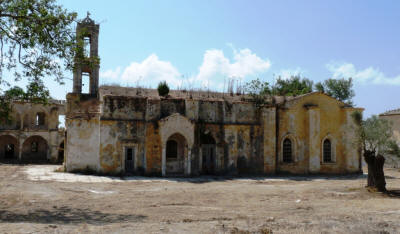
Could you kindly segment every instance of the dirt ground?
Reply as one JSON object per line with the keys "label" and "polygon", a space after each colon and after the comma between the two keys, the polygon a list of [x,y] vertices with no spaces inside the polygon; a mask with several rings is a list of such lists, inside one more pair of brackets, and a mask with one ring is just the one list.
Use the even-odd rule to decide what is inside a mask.
{"label": "dirt ground", "polygon": [[[118,178],[77,175],[53,172],[56,166],[46,165],[25,166],[21,165],[0,164],[0,233],[189,233],[275,233],[400,233],[400,197],[368,192],[364,187],[366,183],[366,175],[340,176],[226,178],[222,177],[178,178]],[[400,190],[400,169],[385,169],[388,190]]]}

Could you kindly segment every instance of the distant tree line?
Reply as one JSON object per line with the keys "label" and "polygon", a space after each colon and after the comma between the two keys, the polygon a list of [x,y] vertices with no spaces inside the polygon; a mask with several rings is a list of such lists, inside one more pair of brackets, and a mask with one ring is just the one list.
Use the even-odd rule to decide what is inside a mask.
{"label": "distant tree line", "polygon": [[317,91],[324,93],[330,96],[351,106],[354,104],[352,100],[355,95],[353,88],[353,82],[352,78],[333,79],[331,78],[315,84],[312,80],[296,75],[286,79],[279,77],[274,84],[256,79],[246,83],[245,87],[246,93],[251,96],[256,104],[261,104],[269,96],[297,96]]}

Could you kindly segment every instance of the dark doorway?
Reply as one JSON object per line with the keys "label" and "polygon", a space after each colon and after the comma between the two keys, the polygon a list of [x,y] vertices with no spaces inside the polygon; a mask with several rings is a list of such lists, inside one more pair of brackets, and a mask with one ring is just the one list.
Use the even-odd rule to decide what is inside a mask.
{"label": "dark doorway", "polygon": [[59,163],[63,163],[64,161],[64,142],[62,142],[59,146],[58,151],[58,155],[57,162]]}
{"label": "dark doorway", "polygon": [[213,174],[215,173],[216,165],[216,146],[214,138],[211,135],[207,134],[202,136],[201,135],[202,151],[202,173],[205,174]]}
{"label": "dark doorway", "polygon": [[134,148],[130,147],[126,147],[128,148],[125,148],[125,173],[133,173],[134,169],[134,150],[135,152]]}
{"label": "dark doorway", "polygon": [[14,158],[15,151],[15,147],[14,144],[9,144],[5,145],[5,158],[9,159]]}
{"label": "dark doorway", "polygon": [[14,136],[8,135],[3,135],[1,136],[0,137],[0,160],[6,159],[7,160],[11,159],[15,160],[18,159],[19,153],[19,145],[18,141]]}

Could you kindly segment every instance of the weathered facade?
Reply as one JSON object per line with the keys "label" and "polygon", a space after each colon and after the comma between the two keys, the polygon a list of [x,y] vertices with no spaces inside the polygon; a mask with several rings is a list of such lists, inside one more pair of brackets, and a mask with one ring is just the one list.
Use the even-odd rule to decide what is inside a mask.
{"label": "weathered facade", "polygon": [[359,109],[348,107],[344,104],[324,94],[312,93],[294,98],[275,97],[275,104],[259,108],[249,101],[240,101],[243,96],[232,96],[215,93],[203,98],[201,93],[185,93],[174,91],[166,98],[159,98],[156,90],[145,90],[116,87],[101,87],[99,97],[72,93],[68,95],[67,116],[67,150],[66,166],[69,171],[89,169],[103,173],[123,173],[128,172],[144,174],[174,175],[178,174],[185,175],[239,173],[271,174],[281,172],[302,174],[315,173],[347,173],[360,171],[360,153],[354,142],[354,129],[357,127],[350,114]]}
{"label": "weathered facade", "polygon": [[59,115],[64,115],[65,111],[65,101],[54,100],[50,100],[48,105],[37,104],[21,101],[12,101],[11,121],[4,121],[0,123],[0,160],[6,160],[26,162],[44,162],[48,161],[55,162],[62,162],[64,157],[63,149],[64,147],[65,129],[59,129]]}
{"label": "weathered facade", "polygon": [[[74,76],[74,90],[67,97],[66,125],[68,129],[66,143],[66,171],[82,171],[86,170],[110,174],[127,173],[164,176],[173,175],[228,174],[264,174],[287,173],[305,174],[312,173],[355,173],[361,171],[361,157],[359,149],[353,139],[356,125],[351,116],[352,112],[363,109],[350,107],[322,93],[312,93],[297,97],[274,97],[265,105],[260,108],[243,95],[203,92],[181,91],[171,91],[169,97],[159,97],[156,90],[105,86],[98,89],[98,66],[89,67],[77,61]],[[89,36],[91,45],[88,60],[93,60],[89,56],[97,56],[98,34],[98,25],[88,18],[78,24],[78,29],[84,29],[85,35]],[[89,93],[83,94],[81,88],[83,71],[91,74]]]}

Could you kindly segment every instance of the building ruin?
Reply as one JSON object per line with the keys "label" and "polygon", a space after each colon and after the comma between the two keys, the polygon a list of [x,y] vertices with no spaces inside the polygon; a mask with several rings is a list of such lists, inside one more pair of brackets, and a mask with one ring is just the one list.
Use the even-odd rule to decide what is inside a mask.
{"label": "building ruin", "polygon": [[[73,92],[67,95],[66,120],[67,133],[65,157],[65,166],[67,171],[90,171],[109,174],[132,174],[169,176],[182,175],[188,176],[204,174],[264,174],[287,173],[305,174],[314,173],[332,173],[339,174],[361,172],[361,152],[354,141],[356,124],[351,117],[352,113],[363,109],[351,107],[333,98],[321,93],[312,93],[296,97],[273,97],[267,105],[258,107],[244,95],[205,92],[183,91],[171,91],[167,97],[159,97],[157,90],[106,86],[100,87],[98,78],[99,64],[89,63],[98,60],[98,41],[99,25],[88,17],[78,24],[77,30],[78,40],[86,37],[90,43],[89,52],[85,57],[76,60],[76,68],[74,72]],[[82,92],[82,73],[90,74],[90,88],[87,94]]]}

